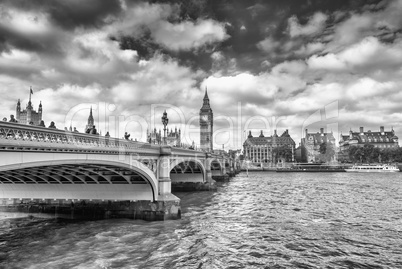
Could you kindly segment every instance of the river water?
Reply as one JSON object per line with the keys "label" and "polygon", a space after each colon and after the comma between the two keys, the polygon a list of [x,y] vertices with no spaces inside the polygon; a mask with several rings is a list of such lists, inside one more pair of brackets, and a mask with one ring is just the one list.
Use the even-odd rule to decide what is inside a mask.
{"label": "river water", "polygon": [[0,214],[0,268],[213,268],[402,268],[402,173],[365,174],[353,173],[290,173],[254,172],[247,177],[244,172],[226,183],[220,183],[217,192],[177,193],[182,200],[182,219],[176,221],[154,222],[120,219],[99,221],[75,222],[22,218],[13,218],[9,215]]}

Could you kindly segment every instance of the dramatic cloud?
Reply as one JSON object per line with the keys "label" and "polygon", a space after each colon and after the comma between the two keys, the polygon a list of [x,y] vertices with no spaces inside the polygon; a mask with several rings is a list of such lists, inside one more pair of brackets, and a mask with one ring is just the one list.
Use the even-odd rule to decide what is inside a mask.
{"label": "dramatic cloud", "polygon": [[309,67],[315,69],[338,70],[342,70],[346,72],[356,72],[363,73],[371,71],[373,72],[380,71],[393,70],[402,66],[402,40],[396,40],[394,43],[388,44],[381,43],[376,37],[367,37],[360,42],[351,46],[344,50],[336,54],[330,53],[323,56],[319,56],[315,55],[307,60]]}
{"label": "dramatic cloud", "polygon": [[324,14],[320,12],[317,12],[310,18],[306,25],[301,25],[298,20],[296,16],[292,16],[288,21],[289,27],[288,25],[288,30],[291,37],[293,37],[305,35],[309,36],[310,35],[315,35],[321,33],[325,26],[325,23],[328,17]]}
{"label": "dramatic cloud", "polygon": [[162,23],[154,30],[152,32],[156,42],[160,43],[170,49],[177,50],[188,50],[192,48],[197,48],[203,45],[225,40],[228,36],[225,32],[224,24],[218,23],[212,20],[200,20],[195,23],[191,22],[183,22],[178,24],[174,24],[167,22]]}
{"label": "dramatic cloud", "polygon": [[179,10],[177,6],[172,6],[164,4],[157,4],[139,3],[138,5],[134,5],[128,10],[123,18],[117,21],[110,26],[110,30],[111,34],[115,31],[128,35],[132,35],[137,38],[145,31],[149,31],[151,39],[157,43],[168,49],[175,50],[189,50],[193,48],[198,48],[204,45],[222,41],[228,38],[226,32],[224,23],[217,22],[211,19],[199,19],[195,22],[191,21],[184,21],[172,23],[169,19],[178,15]]}
{"label": "dramatic cloud", "polygon": [[[160,128],[160,115],[167,108],[171,127],[182,128],[189,143],[199,141],[197,116],[207,87],[216,120],[214,128],[219,131],[234,125],[239,131],[235,134],[220,132],[215,143],[236,149],[241,146],[245,129],[265,130],[268,135],[278,128],[280,134],[287,128],[295,140],[299,141],[303,128],[315,121],[309,128],[313,130],[330,123],[338,125],[340,131],[364,125],[367,129],[393,125],[397,133],[402,133],[402,113],[399,106],[402,101],[402,4],[402,0],[334,1],[311,1],[307,4],[301,1],[275,0],[267,2],[254,0],[240,2],[236,4],[206,0],[106,1],[39,1],[5,0],[0,5],[0,87],[2,95],[1,116],[6,117],[15,113],[15,105],[18,98],[26,105],[30,86],[34,89],[33,102],[36,108],[42,100],[45,122],[55,121],[58,128],[74,126],[83,131],[92,104],[99,130],[121,136],[121,132],[127,131],[142,141],[147,128]],[[336,107],[337,115],[331,122],[323,116],[327,107]],[[118,127],[113,127],[116,120],[122,121]]]}
{"label": "dramatic cloud", "polygon": [[280,42],[275,40],[275,39],[271,37],[268,37],[258,43],[257,46],[258,48],[267,52],[274,52],[281,44]]}

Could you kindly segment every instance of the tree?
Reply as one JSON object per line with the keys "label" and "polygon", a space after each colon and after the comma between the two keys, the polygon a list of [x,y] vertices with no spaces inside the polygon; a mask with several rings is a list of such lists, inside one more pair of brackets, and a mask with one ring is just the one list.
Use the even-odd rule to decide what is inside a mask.
{"label": "tree", "polygon": [[365,144],[363,147],[363,158],[365,162],[370,163],[371,163],[373,154],[374,146],[370,144]]}
{"label": "tree", "polygon": [[377,162],[381,163],[381,150],[379,149],[380,148],[374,147],[371,153],[370,157],[373,162]]}
{"label": "tree", "polygon": [[323,162],[330,162],[333,158],[335,154],[334,146],[331,142],[327,141],[329,142],[324,142],[320,144],[319,153],[320,151],[319,160]]}
{"label": "tree", "polygon": [[355,146],[350,146],[348,150],[348,153],[350,161],[354,162],[358,161],[356,159],[356,152],[358,148]]}
{"label": "tree", "polygon": [[272,150],[273,156],[275,160],[282,159],[283,159],[286,161],[292,161],[292,152],[291,148],[285,145],[277,147],[276,147]]}
{"label": "tree", "polygon": [[320,144],[319,150],[320,154],[325,154],[327,150],[327,144],[324,142]]}
{"label": "tree", "polygon": [[395,148],[395,161],[398,162],[402,162],[402,148],[398,147],[399,148]]}
{"label": "tree", "polygon": [[394,162],[398,157],[397,151],[391,148],[384,148],[382,152],[382,158],[383,162]]}
{"label": "tree", "polygon": [[363,162],[364,152],[362,147],[351,146],[349,149],[349,157],[352,162]]}
{"label": "tree", "polygon": [[362,147],[351,146],[348,153],[349,155],[349,159],[354,162],[365,162],[369,163],[374,162],[398,162],[402,161],[402,148],[387,148],[381,149],[370,144],[366,144]]}

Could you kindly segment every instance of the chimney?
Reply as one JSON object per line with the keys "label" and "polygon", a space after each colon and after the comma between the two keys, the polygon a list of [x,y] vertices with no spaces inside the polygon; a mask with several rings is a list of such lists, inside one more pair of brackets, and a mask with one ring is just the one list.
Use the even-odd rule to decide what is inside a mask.
{"label": "chimney", "polygon": [[383,133],[384,131],[384,126],[380,126],[380,132]]}
{"label": "chimney", "polygon": [[360,127],[360,133],[363,133],[364,132],[364,128],[362,127]]}
{"label": "chimney", "polygon": [[320,133],[323,134],[324,132],[324,128],[320,128]]}

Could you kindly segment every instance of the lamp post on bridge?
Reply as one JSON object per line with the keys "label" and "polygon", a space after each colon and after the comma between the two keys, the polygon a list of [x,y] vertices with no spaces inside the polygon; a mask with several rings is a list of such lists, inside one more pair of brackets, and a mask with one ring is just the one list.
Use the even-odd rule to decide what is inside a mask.
{"label": "lamp post on bridge", "polygon": [[163,114],[163,117],[160,119],[162,119],[162,123],[164,126],[164,145],[166,145],[166,127],[168,123],[168,120],[166,110],[165,110]]}

